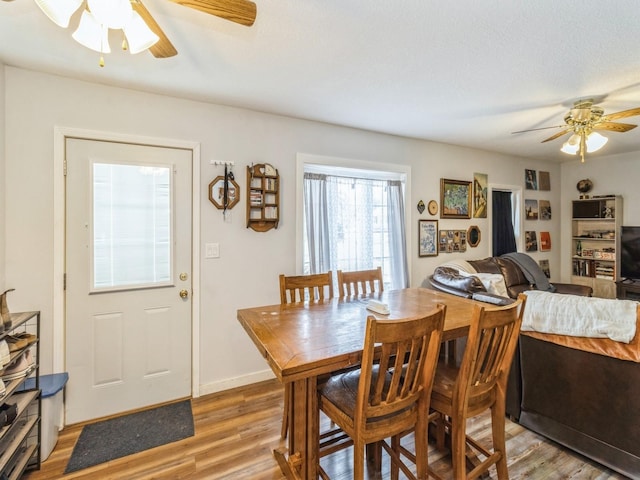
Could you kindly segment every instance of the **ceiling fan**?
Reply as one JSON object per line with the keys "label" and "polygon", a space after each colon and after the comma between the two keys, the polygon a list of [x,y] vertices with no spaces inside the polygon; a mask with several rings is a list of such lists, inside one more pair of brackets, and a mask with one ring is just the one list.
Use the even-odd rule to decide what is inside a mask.
{"label": "ceiling fan", "polygon": [[638,125],[611,121],[623,118],[640,115],[640,107],[605,115],[604,109],[594,104],[593,99],[577,100],[564,118],[565,124],[513,132],[514,134],[547,129],[554,128],[562,128],[561,131],[542,141],[544,143],[558,138],[572,132],[571,136],[561,149],[564,153],[573,154],[579,154],[583,163],[585,153],[597,151],[607,143],[608,139],[597,132],[597,130],[605,130],[624,133],[634,128]]}
{"label": "ceiling fan", "polygon": [[[124,50],[131,46],[131,54],[147,49],[157,58],[167,58],[178,54],[176,49],[147,9],[140,0],[35,0],[35,2],[52,21],[63,28],[67,28],[71,17],[77,12],[83,10],[79,26],[72,36],[81,44],[102,53],[109,53],[107,33],[109,29],[120,29],[124,31],[126,40],[123,44]],[[169,0],[175,3],[246,26],[252,26],[256,17],[256,4],[250,0]]]}
{"label": "ceiling fan", "polygon": [[[175,3],[188,7],[246,26],[252,26],[256,17],[256,4],[249,0],[169,0]],[[176,50],[152,16],[140,0],[131,0],[131,4],[133,8],[143,19],[149,28],[161,39],[148,50],[157,58],[164,58],[173,56],[177,54]]]}

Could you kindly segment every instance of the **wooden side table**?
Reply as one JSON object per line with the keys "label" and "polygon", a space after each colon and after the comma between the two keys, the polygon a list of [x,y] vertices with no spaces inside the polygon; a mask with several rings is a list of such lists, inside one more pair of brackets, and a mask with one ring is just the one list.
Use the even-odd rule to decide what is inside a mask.
{"label": "wooden side table", "polygon": [[626,299],[640,301],[640,282],[629,283],[620,281],[616,283],[616,290],[618,299]]}

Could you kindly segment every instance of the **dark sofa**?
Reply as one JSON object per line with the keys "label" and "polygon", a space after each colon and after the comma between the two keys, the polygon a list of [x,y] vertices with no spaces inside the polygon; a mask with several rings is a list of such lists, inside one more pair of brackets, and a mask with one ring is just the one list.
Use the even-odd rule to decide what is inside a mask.
{"label": "dark sofa", "polygon": [[[535,289],[535,285],[530,282],[520,267],[511,259],[504,257],[489,257],[481,260],[469,260],[468,262],[477,272],[499,274],[503,276],[509,299],[514,299],[523,291]],[[428,279],[434,288],[453,294],[470,298],[476,293],[487,293],[481,282],[473,282],[473,277],[467,277],[456,275],[449,267],[438,267]],[[591,287],[580,285],[560,283],[552,283],[557,293],[591,296],[592,292]]]}
{"label": "dark sofa", "polygon": [[635,362],[575,349],[532,337],[522,332],[519,341],[519,365],[511,365],[516,377],[521,380],[519,391],[511,392],[519,395],[520,407],[517,421],[524,426],[588,457],[622,474],[635,479],[640,478],[640,364]]}
{"label": "dark sofa", "polygon": [[[640,363],[557,344],[545,338],[536,338],[522,331],[510,373],[507,395],[507,414],[515,421],[536,432],[631,478],[640,478]],[[482,283],[472,277],[460,275],[453,269],[439,266],[427,282],[433,288],[469,298],[482,300],[485,295],[490,303],[500,303],[501,299],[487,292]],[[508,302],[523,291],[535,288],[514,262],[507,258],[491,257],[469,262],[479,273],[500,273],[504,278],[509,298],[501,300]],[[557,293],[591,296],[591,288],[578,285],[553,283]],[[638,331],[633,348],[638,349]]]}

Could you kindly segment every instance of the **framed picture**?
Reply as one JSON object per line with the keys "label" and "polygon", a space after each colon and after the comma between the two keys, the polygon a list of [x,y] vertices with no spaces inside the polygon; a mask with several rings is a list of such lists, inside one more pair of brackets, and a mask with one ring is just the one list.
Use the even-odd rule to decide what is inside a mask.
{"label": "framed picture", "polygon": [[551,250],[551,241],[550,232],[546,231],[541,231],[540,234],[540,242],[539,248],[540,246],[540,251],[547,251]]}
{"label": "framed picture", "polygon": [[547,171],[539,171],[538,174],[538,184],[539,190],[543,191],[547,191],[551,190],[550,186],[550,173]]}
{"label": "framed picture", "polygon": [[444,253],[465,252],[467,241],[466,239],[467,231],[463,230],[440,230],[439,235],[439,251]]}
{"label": "framed picture", "polygon": [[546,277],[549,278],[551,277],[550,273],[550,269],[549,260],[547,259],[542,259],[544,260],[539,260],[539,264]]}
{"label": "framed picture", "polygon": [[550,201],[546,200],[539,200],[538,205],[539,203],[539,218],[542,220],[551,220],[551,208]]}
{"label": "framed picture", "polygon": [[488,174],[474,173],[473,188],[473,218],[487,218],[487,203],[488,181]]}
{"label": "framed picture", "polygon": [[538,249],[536,231],[526,231],[525,234],[525,251],[530,252],[539,250]]}
{"label": "framed picture", "polygon": [[434,256],[438,255],[438,220],[419,220],[419,257]]}
{"label": "framed picture", "polygon": [[231,209],[239,202],[240,196],[240,190],[238,184],[233,179],[228,179],[227,186],[226,199],[225,197],[225,180],[224,176],[217,176],[209,185],[209,199],[214,206],[219,209],[225,209],[225,200],[226,200],[226,209]]}
{"label": "framed picture", "polygon": [[538,189],[536,173],[536,170],[526,169],[525,170],[525,181],[526,189],[529,190],[536,190]]}
{"label": "framed picture", "polygon": [[538,201],[534,199],[525,199],[525,220],[538,220]]}
{"label": "framed picture", "polygon": [[471,182],[447,179],[441,179],[441,218],[454,218],[469,219],[471,211]]}
{"label": "framed picture", "polygon": [[480,230],[478,226],[472,225],[467,231],[467,242],[471,248],[477,247],[480,242],[481,238],[481,234]]}

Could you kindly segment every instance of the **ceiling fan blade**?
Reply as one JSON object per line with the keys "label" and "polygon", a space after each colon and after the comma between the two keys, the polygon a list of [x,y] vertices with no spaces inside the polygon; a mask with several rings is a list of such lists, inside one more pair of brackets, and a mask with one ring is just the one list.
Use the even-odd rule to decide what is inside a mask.
{"label": "ceiling fan blade", "polygon": [[131,0],[131,4],[134,10],[139,14],[150,29],[159,37],[159,41],[148,49],[156,58],[166,58],[174,56],[178,53],[175,48],[164,33],[151,14],[143,4],[138,0]]}
{"label": "ceiling fan blade", "polygon": [[603,116],[603,120],[607,121],[622,118],[633,116],[640,115],[640,106],[639,108],[635,108],[631,109],[610,114]]}
{"label": "ceiling fan blade", "polygon": [[636,127],[638,125],[624,123],[612,122],[600,122],[593,127],[594,130],[606,130],[620,132],[624,133]]}
{"label": "ceiling fan blade", "polygon": [[542,127],[538,128],[530,129],[519,131],[511,132],[512,134],[516,134],[529,132],[542,130],[556,128],[562,128],[567,126],[565,125],[557,125],[559,126],[554,126]]}
{"label": "ceiling fan blade", "polygon": [[542,143],[544,143],[553,140],[562,136],[568,133],[573,131],[573,128],[565,128],[565,129],[546,139],[541,142]]}
{"label": "ceiling fan blade", "polygon": [[257,8],[255,3],[249,0],[170,0],[173,2],[188,7],[246,26],[252,26],[255,20]]}

